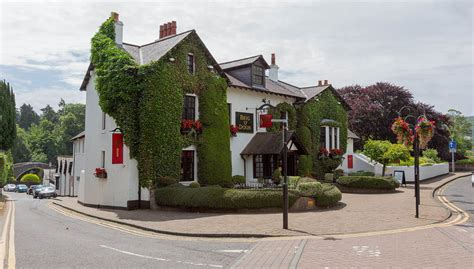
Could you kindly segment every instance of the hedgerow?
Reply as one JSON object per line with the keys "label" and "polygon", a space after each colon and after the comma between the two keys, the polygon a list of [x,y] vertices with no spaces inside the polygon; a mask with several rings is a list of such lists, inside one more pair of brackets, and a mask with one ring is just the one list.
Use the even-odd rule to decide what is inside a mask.
{"label": "hedgerow", "polygon": [[351,188],[370,189],[378,189],[393,190],[399,187],[400,185],[398,181],[391,177],[367,176],[341,176],[337,181],[337,183],[343,186]]}

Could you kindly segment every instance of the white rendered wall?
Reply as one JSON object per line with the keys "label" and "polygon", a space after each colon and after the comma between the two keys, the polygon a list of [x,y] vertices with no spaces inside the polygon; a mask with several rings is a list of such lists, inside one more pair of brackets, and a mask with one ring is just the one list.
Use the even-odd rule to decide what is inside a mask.
{"label": "white rendered wall", "polygon": [[[74,149],[73,156],[74,164],[72,174],[73,172],[74,187],[71,194],[73,196],[78,196],[81,186],[80,187],[81,179],[80,181],[81,171],[84,170],[85,153],[85,141],[84,137],[73,141],[73,151]],[[83,183],[82,185],[82,194],[83,192]]]}
{"label": "white rendered wall", "polygon": [[266,132],[266,128],[258,128],[258,116],[257,118],[255,109],[263,104],[261,99],[265,98],[270,101],[271,104],[275,106],[280,103],[285,102],[292,104],[295,100],[294,98],[257,92],[249,90],[240,89],[231,87],[227,91],[227,103],[231,103],[231,124],[235,125],[235,112],[252,113],[254,116],[254,133],[246,133],[238,132],[236,137],[231,137],[230,146],[231,144],[232,175],[242,175],[246,177],[247,181],[254,181],[253,174],[253,156],[245,156],[246,170],[246,175],[244,175],[244,160],[242,159],[240,154],[252,138],[257,132]]}
{"label": "white rendered wall", "polygon": [[[420,177],[420,181],[426,180],[435,177],[447,174],[449,173],[449,163],[442,163],[440,164],[435,164],[431,166],[420,166],[419,169]],[[393,175],[395,171],[404,171],[405,175],[406,182],[414,182],[414,166],[386,166],[386,175]]]}
{"label": "white rendered wall", "polygon": [[[84,180],[80,180],[84,190],[83,193],[79,192],[78,200],[86,204],[125,207],[127,206],[127,201],[132,200],[138,200],[138,173],[136,160],[130,159],[128,147],[124,146],[123,157],[123,164],[111,164],[112,132],[117,126],[111,117],[106,116],[106,128],[102,131],[102,110],[98,104],[99,100],[98,95],[94,87],[95,81],[95,76],[93,73],[87,86],[86,97],[85,148],[86,155],[84,169]],[[101,167],[101,151],[105,151],[105,166],[108,176],[106,179],[98,178],[94,176],[95,168]],[[142,188],[141,200],[149,200],[149,194],[147,190]]]}

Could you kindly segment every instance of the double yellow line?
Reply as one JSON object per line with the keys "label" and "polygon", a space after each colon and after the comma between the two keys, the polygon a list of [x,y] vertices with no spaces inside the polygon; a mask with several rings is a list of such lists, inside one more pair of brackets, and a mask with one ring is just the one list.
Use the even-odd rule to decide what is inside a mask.
{"label": "double yellow line", "polygon": [[0,258],[1,262],[0,267],[1,269],[5,268],[16,268],[15,241],[15,203],[11,200],[7,200],[5,203],[8,209],[2,232],[0,244]]}

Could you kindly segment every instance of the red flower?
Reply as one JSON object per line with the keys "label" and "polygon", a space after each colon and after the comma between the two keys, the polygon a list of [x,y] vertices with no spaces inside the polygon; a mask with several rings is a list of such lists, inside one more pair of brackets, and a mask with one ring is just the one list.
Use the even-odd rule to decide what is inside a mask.
{"label": "red flower", "polygon": [[193,127],[196,128],[194,129],[200,131],[202,129],[202,125],[200,121],[198,120],[197,120],[193,123]]}
{"label": "red flower", "polygon": [[323,147],[322,146],[319,150],[319,155],[327,156],[329,153],[327,149]]}
{"label": "red flower", "polygon": [[234,136],[237,134],[238,130],[239,130],[237,126],[231,125],[230,126],[230,131],[231,135],[235,135]]}

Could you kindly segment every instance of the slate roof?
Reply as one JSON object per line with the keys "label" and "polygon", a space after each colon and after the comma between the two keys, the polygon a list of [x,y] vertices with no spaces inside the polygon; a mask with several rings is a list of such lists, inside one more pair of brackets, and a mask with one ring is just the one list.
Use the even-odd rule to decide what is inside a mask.
{"label": "slate roof", "polygon": [[71,139],[70,141],[73,141],[79,139],[83,137],[85,137],[85,131],[83,131],[81,132],[72,138]]}
{"label": "slate roof", "polygon": [[[281,131],[279,132],[260,132],[256,133],[241,153],[241,155],[246,155],[269,154],[279,154],[283,151],[282,135]],[[293,141],[300,152],[300,154],[307,154],[306,150],[298,140],[296,136],[294,131],[288,131],[287,136],[287,142],[293,139]]]}
{"label": "slate roof", "polygon": [[328,85],[324,85],[322,86],[315,86],[300,88],[300,89],[306,97],[306,100],[309,100],[318,95],[330,86]]}
{"label": "slate roof", "polygon": [[255,55],[257,56],[253,56],[245,58],[235,60],[227,62],[221,63],[219,64],[220,66],[223,70],[235,68],[236,67],[248,65],[253,63],[256,61],[261,58],[265,64],[267,69],[268,68],[269,68],[268,64],[267,64],[262,55]]}

